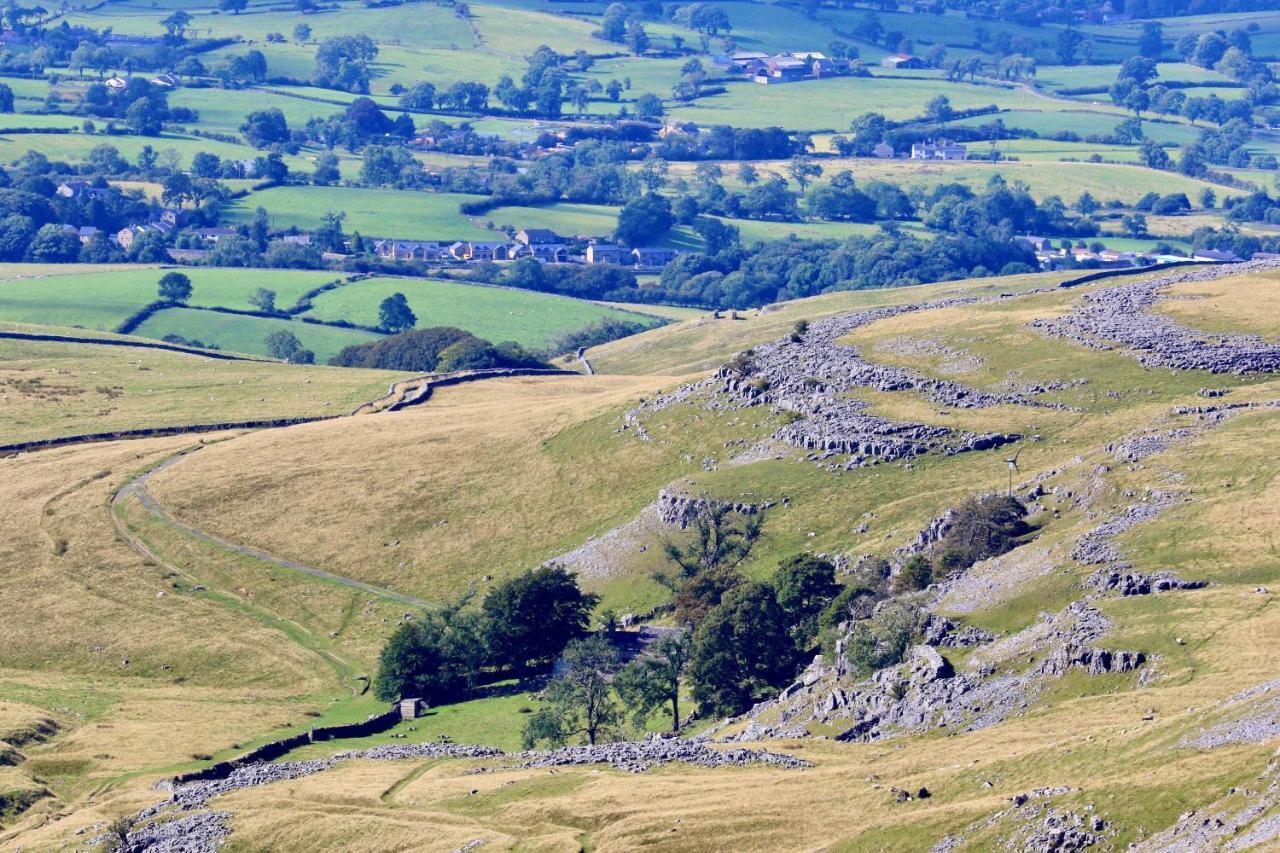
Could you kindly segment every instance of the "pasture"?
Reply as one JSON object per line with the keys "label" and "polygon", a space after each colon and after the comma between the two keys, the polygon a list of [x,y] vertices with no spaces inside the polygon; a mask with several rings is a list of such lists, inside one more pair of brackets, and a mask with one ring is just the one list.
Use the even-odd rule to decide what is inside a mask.
{"label": "pasture", "polygon": [[481,200],[481,196],[462,194],[356,188],[285,186],[261,190],[235,202],[225,209],[226,219],[232,222],[251,222],[259,206],[269,211],[272,228],[311,230],[322,224],[325,213],[341,211],[347,214],[343,227],[347,233],[359,232],[368,237],[445,241],[501,239],[501,235],[480,227],[461,214],[458,206],[463,202]]}
{"label": "pasture", "polygon": [[[286,417],[343,414],[382,394],[399,375],[392,372],[216,360],[165,351],[0,339],[0,391],[6,416],[0,422],[0,444],[80,434],[154,427]],[[36,327],[35,331],[59,333],[64,329]]]}
{"label": "pasture", "polygon": [[270,354],[265,341],[267,336],[279,331],[288,331],[298,337],[303,349],[313,351],[317,363],[324,364],[346,346],[363,343],[380,338],[378,334],[369,331],[319,325],[288,319],[228,314],[191,308],[176,307],[160,310],[149,317],[134,331],[136,335],[159,339],[173,334],[189,340],[198,340],[207,346],[214,346],[225,351],[258,355]]}
{"label": "pasture", "polygon": [[[103,330],[111,330],[146,305],[157,300],[157,283],[166,270],[159,267],[105,268],[70,265],[47,266],[3,263],[0,267],[0,320]],[[193,268],[183,271],[192,280],[193,290],[189,305],[205,307],[221,306],[243,310],[253,309],[248,298],[260,287],[276,290],[278,307],[290,306],[306,291],[337,278],[333,273],[284,270]],[[260,346],[247,351],[261,352]]]}
{"label": "pasture", "polygon": [[512,341],[534,348],[547,346],[556,335],[576,330],[605,318],[634,322],[642,319],[633,314],[566,297],[529,291],[437,280],[388,278],[375,278],[347,285],[321,294],[313,300],[314,308],[300,316],[328,320],[344,320],[363,325],[378,325],[378,304],[393,293],[404,292],[420,326],[456,326],[493,342]]}
{"label": "pasture", "polygon": [[[774,125],[805,131],[846,130],[854,118],[866,112],[880,112],[890,120],[901,121],[917,118],[923,114],[925,104],[935,96],[945,95],[957,111],[994,105],[1003,109],[1033,109],[1044,103],[1029,92],[1001,87],[948,82],[940,77],[903,79],[878,76],[869,78],[843,77],[806,81],[776,86],[764,86],[747,81],[731,83],[726,93],[702,98],[689,105],[675,105],[668,112],[675,119],[703,124],[726,124],[738,127],[761,127]],[[1104,106],[1099,111],[1120,114],[1118,110]]]}

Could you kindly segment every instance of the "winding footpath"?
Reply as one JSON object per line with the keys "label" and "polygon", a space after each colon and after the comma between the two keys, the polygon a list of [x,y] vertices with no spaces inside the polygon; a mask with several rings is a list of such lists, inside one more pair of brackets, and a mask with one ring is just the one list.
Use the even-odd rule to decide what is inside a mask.
{"label": "winding footpath", "polygon": [[[194,538],[280,568],[301,573],[401,604],[417,607],[429,607],[428,601],[379,587],[274,555],[260,549],[236,543],[186,523],[176,518],[159,503],[149,489],[148,484],[151,477],[182,462],[200,449],[196,447],[171,457],[133,479],[116,492],[112,500],[113,509],[133,496],[153,516],[168,526]],[[116,514],[118,530],[135,551],[155,559],[154,551],[139,539]]]}

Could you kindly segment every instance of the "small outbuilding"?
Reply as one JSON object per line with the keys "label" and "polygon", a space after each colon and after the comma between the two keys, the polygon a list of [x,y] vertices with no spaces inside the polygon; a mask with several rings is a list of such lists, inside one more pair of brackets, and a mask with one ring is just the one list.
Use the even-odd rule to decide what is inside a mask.
{"label": "small outbuilding", "polygon": [[402,720],[412,720],[418,718],[426,708],[426,704],[421,698],[406,698],[399,701],[399,709]]}

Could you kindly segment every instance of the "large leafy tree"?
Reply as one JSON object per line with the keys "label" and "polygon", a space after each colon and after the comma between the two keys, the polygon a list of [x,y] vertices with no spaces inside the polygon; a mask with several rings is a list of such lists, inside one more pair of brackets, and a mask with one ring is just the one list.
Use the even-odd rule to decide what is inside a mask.
{"label": "large leafy tree", "polygon": [[381,327],[391,332],[400,332],[414,327],[418,319],[408,304],[407,299],[403,293],[395,293],[383,300],[379,307],[379,321]]}
{"label": "large leafy tree", "polygon": [[611,739],[620,733],[622,710],[614,698],[610,680],[619,663],[617,651],[607,639],[601,636],[594,636],[570,642],[564,650],[561,669],[551,681],[545,691],[546,704],[528,720],[522,736],[526,750],[545,740],[553,746],[560,746],[578,737],[593,745],[600,739]]}
{"label": "large leafy tree", "polygon": [[404,623],[395,631],[380,654],[379,670],[374,683],[375,695],[386,702],[408,697],[421,698],[433,704],[458,698],[473,686],[484,662],[478,617],[455,605],[439,613],[425,613],[413,621]]}
{"label": "large leafy tree", "polygon": [[512,666],[522,676],[530,664],[548,664],[557,656],[569,641],[585,632],[598,597],[581,591],[574,576],[561,566],[550,564],[521,574],[494,587],[484,600],[485,638],[491,660],[496,664]]}
{"label": "large leafy tree", "polygon": [[661,638],[652,644],[643,655],[633,660],[616,677],[615,684],[621,697],[632,711],[634,723],[641,728],[652,712],[669,705],[672,732],[678,732],[681,726],[680,709],[680,692],[690,652],[691,634],[685,630]]}
{"label": "large leafy tree", "polygon": [[781,684],[790,676],[794,661],[794,647],[789,633],[786,615],[778,604],[772,586],[754,582],[741,585],[729,591],[719,605],[711,610],[695,632],[690,653],[689,672],[693,687],[693,697],[703,711],[724,715],[740,714]]}

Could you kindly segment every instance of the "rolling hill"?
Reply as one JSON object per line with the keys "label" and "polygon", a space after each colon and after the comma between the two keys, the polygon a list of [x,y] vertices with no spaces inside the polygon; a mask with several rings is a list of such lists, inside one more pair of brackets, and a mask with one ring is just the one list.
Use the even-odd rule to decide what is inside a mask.
{"label": "rolling hill", "polygon": [[[4,843],[40,850],[102,834],[108,821],[161,801],[152,783],[312,726],[360,720],[380,707],[363,689],[383,638],[421,601],[444,601],[556,558],[617,613],[646,611],[670,595],[655,579],[665,543],[686,541],[671,508],[726,503],[762,514],[764,535],[741,567],[750,578],[770,579],[780,560],[803,553],[832,555],[840,584],[857,585],[867,564],[933,552],[968,498],[1011,493],[1027,507],[1028,533],[1003,554],[934,575],[932,584],[890,601],[920,616],[902,659],[868,675],[853,664],[858,620],[785,691],[736,718],[695,721],[725,764],[688,748],[634,760],[606,747],[584,759],[481,753],[439,739],[517,750],[512,734],[540,699],[522,690],[447,707],[382,734],[315,744],[211,788],[180,787],[166,833],[202,844],[225,836],[236,848],[441,846],[732,849],[1211,849],[1263,848],[1276,837],[1274,610],[1279,397],[1275,265],[1189,267],[1060,287],[1057,274],[826,295],[722,319],[692,318],[588,351],[596,375],[491,379],[438,390],[424,406],[276,429],[71,446],[6,458],[3,598],[20,602],[0,628],[0,736],[21,760],[3,769]],[[358,371],[248,364],[229,368],[280,386],[248,409],[307,409],[288,389],[324,380],[327,397],[363,395],[385,380]],[[87,388],[81,352],[23,343],[14,376],[42,370]],[[166,393],[194,411],[247,396],[240,379],[189,376]]]}

